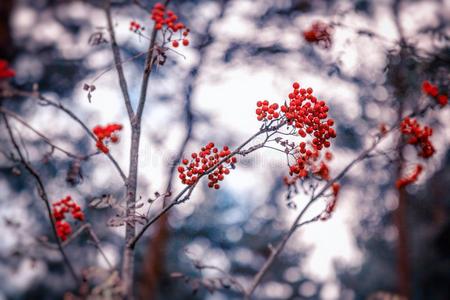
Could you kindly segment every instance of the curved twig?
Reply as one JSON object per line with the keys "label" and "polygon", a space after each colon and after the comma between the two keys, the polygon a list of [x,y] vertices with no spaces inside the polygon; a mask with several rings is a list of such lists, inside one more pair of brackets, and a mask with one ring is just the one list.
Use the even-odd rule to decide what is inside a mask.
{"label": "curved twig", "polygon": [[8,120],[5,113],[2,113],[3,118],[5,123],[8,134],[13,145],[19,156],[21,162],[25,168],[35,180],[38,190],[39,195],[43,201],[46,207],[47,213],[50,220],[51,225],[53,234],[57,243],[58,249],[61,254],[66,265],[70,273],[77,285],[80,283],[79,279],[74,269],[74,268],[64,250],[61,242],[58,236],[56,229],[55,221],[53,217],[50,202],[43,182],[40,176],[30,163],[25,159],[19,146],[15,138]]}

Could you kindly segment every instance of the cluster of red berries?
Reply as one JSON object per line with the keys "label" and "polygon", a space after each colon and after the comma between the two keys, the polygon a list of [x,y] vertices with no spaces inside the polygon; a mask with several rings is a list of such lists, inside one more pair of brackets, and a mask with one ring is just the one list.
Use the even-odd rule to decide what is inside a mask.
{"label": "cluster of red berries", "polygon": [[256,112],[258,121],[277,119],[280,117],[280,113],[277,110],[279,109],[279,105],[276,103],[271,104],[266,100],[262,101],[258,101],[257,103],[257,107]]}
{"label": "cluster of red berries", "polygon": [[328,203],[326,208],[325,209],[322,213],[320,217],[321,220],[324,221],[329,219],[334,211],[335,210],[338,198],[338,196],[340,189],[340,185],[336,182],[332,184],[332,189],[333,197],[329,203]]}
{"label": "cluster of red berries", "polygon": [[105,144],[106,141],[109,141],[113,143],[117,143],[119,141],[119,137],[117,136],[116,132],[122,130],[123,126],[121,124],[117,124],[113,123],[114,124],[110,124],[103,127],[99,125],[93,128],[93,132],[97,139],[96,146],[98,150],[104,153],[109,153],[109,149]]}
{"label": "cluster of red berries", "polygon": [[439,94],[439,90],[437,85],[432,84],[428,81],[423,81],[422,85],[422,89],[424,93],[434,98],[442,107],[448,104],[448,95],[443,94]]}
{"label": "cluster of red berries", "polygon": [[206,173],[217,165],[216,169],[208,175],[208,187],[217,189],[221,188],[219,182],[223,180],[225,175],[230,174],[230,168],[233,168],[237,161],[236,157],[228,158],[224,163],[220,163],[220,161],[229,156],[231,152],[228,146],[224,146],[221,151],[211,142],[206,145],[207,146],[202,147],[200,152],[191,154],[191,160],[185,159],[182,160],[182,165],[178,166],[179,177],[184,185],[193,185],[198,181],[199,177]]}
{"label": "cluster of red berries", "polygon": [[309,150],[306,142],[300,142],[299,155],[297,158],[297,164],[290,167],[290,175],[297,174],[303,177],[308,175],[306,168],[319,158],[320,152],[323,148],[329,148],[331,144],[330,140],[336,137],[336,131],[331,127],[335,124],[333,119],[328,119],[328,107],[324,101],[320,101],[312,95],[313,91],[312,88],[300,89],[300,85],[297,82],[293,84],[293,92],[289,94],[289,103],[281,106],[281,112],[283,112],[289,124],[296,128],[299,135],[304,138],[308,135],[312,137],[312,141],[308,142]]}
{"label": "cluster of red berries", "polygon": [[182,31],[183,30],[182,34],[182,38],[178,40],[173,40],[171,45],[175,48],[179,46],[181,40],[182,45],[187,46],[189,45],[189,40],[186,38],[189,34],[189,29],[181,22],[177,22],[178,16],[171,10],[167,10],[164,4],[158,2],[154,6],[151,12],[151,19],[155,21],[155,30],[162,30],[165,25],[167,29],[174,33],[178,31]]}
{"label": "cluster of red berries", "polygon": [[145,29],[145,27],[140,24],[139,23],[135,21],[131,21],[130,23],[129,30],[134,32],[138,32],[146,30]]}
{"label": "cluster of red berries", "polygon": [[53,208],[52,213],[54,218],[56,222],[55,224],[58,237],[64,242],[71,233],[72,233],[72,229],[70,224],[66,220],[66,214],[71,212],[72,217],[77,220],[82,221],[84,220],[84,214],[81,210],[80,206],[72,200],[70,195],[52,204]]}
{"label": "cluster of red berries", "polygon": [[318,176],[324,180],[329,180],[330,178],[330,173],[328,165],[323,161],[322,161],[319,166],[314,173],[314,174]]}
{"label": "cluster of red berries", "polygon": [[11,78],[15,76],[15,72],[13,69],[9,68],[9,64],[6,60],[0,59],[0,79],[6,79]]}
{"label": "cluster of red berries", "polygon": [[413,172],[409,175],[405,177],[401,178],[396,181],[396,187],[399,189],[411,184],[417,181],[418,177],[421,173],[423,170],[423,166],[419,164],[417,164]]}
{"label": "cluster of red berries", "polygon": [[307,42],[321,45],[325,48],[329,48],[331,46],[332,42],[331,38],[332,32],[332,27],[325,23],[320,21],[315,21],[317,22],[314,22],[309,30],[303,32],[303,36],[304,38]]}
{"label": "cluster of red berries", "polygon": [[418,149],[418,156],[425,158],[431,157],[435,152],[435,150],[430,140],[429,139],[433,132],[431,128],[427,126],[421,127],[417,120],[407,117],[400,123],[400,130],[403,135],[407,138],[407,143],[416,146]]}
{"label": "cluster of red berries", "polygon": [[324,158],[325,159],[321,161],[319,166],[313,166],[313,170],[314,175],[318,176],[322,179],[325,180],[329,180],[330,178],[330,171],[328,166],[324,160],[327,160],[325,161],[329,161],[333,159],[333,156],[331,152],[327,151],[324,156]]}
{"label": "cluster of red berries", "polygon": [[306,137],[307,134],[314,136],[312,143],[317,150],[321,150],[323,147],[327,148],[331,145],[329,140],[336,137],[336,131],[331,127],[335,124],[333,119],[328,119],[328,112],[329,108],[324,101],[320,101],[312,95],[313,91],[312,88],[300,89],[300,86],[297,82],[293,84],[294,91],[289,94],[290,103],[281,106],[281,110],[285,115],[289,125],[292,125],[298,129],[298,134],[302,137]]}

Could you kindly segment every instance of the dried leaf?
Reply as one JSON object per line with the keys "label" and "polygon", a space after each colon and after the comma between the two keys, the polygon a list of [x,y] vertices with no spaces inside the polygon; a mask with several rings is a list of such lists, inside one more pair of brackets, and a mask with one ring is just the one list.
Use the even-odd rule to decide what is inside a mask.
{"label": "dried leaf", "polygon": [[107,222],[107,226],[114,227],[119,227],[125,225],[125,218],[118,216],[114,216],[116,217],[111,217]]}
{"label": "dried leaf", "polygon": [[115,201],[115,199],[109,194],[105,194],[100,197],[92,199],[90,203],[89,202],[89,207],[100,209],[111,207],[114,205]]}

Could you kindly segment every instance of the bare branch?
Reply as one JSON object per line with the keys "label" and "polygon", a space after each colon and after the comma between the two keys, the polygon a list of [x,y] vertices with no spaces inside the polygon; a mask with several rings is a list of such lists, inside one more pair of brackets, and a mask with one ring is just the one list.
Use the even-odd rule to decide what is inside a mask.
{"label": "bare branch", "polygon": [[[337,182],[343,178],[349,171],[349,170],[359,162],[370,156],[370,155],[385,137],[400,125],[401,120],[397,120],[399,121],[386,132],[382,134],[381,133],[376,136],[371,146],[364,150],[345,167],[341,171],[338,175],[324,185],[317,194],[313,195],[310,200],[297,216],[287,233],[283,237],[279,244],[274,248],[269,257],[262,267],[255,276],[251,285],[245,294],[245,299],[250,299],[257,286],[259,285],[262,279],[276,258],[282,251],[290,238],[297,229],[304,225],[317,221],[316,218],[320,218],[320,215],[313,218],[305,222],[299,223],[305,213],[316,200],[323,196],[326,191],[331,187],[333,183]],[[412,117],[425,114],[432,106],[428,105],[423,108],[408,115],[408,117]]]}
{"label": "bare branch", "polygon": [[[194,185],[186,187],[182,190],[173,198],[172,202],[165,207],[156,215],[145,225],[141,228],[134,238],[127,244],[129,248],[134,248],[137,242],[142,236],[147,229],[169,210],[176,205],[181,203],[187,200],[190,196],[193,190],[197,184],[195,184]],[[214,166],[207,171],[202,174],[198,176],[198,183],[200,179],[208,175],[212,172],[221,164],[225,162],[232,157],[236,155],[246,155],[262,147],[255,147],[250,151],[242,149],[259,136],[268,132],[276,131],[287,123],[281,121],[278,125],[265,127],[250,137],[227,156],[221,160]]]}
{"label": "bare branch", "polygon": [[[139,98],[138,105],[134,121],[135,124],[140,124],[145,104],[147,95],[149,79],[151,74],[154,61],[153,62],[153,57],[156,39],[157,34],[158,32],[154,26],[151,34],[149,46],[147,56],[146,58],[144,71],[141,85],[141,89]],[[170,0],[165,0],[163,5],[167,6],[169,4]]]}
{"label": "bare branch", "polygon": [[[81,226],[74,232],[72,233],[68,239],[63,242],[62,243],[62,247],[66,247],[69,245],[84,232],[88,233],[94,245],[107,263],[110,270],[113,270],[113,266],[107,257],[100,245],[100,241],[92,228],[91,224],[90,223],[86,223]],[[45,241],[39,240],[39,242],[43,243],[45,246],[53,249],[57,249],[59,247],[58,246],[51,243],[49,243]]]}
{"label": "bare branch", "polygon": [[18,115],[15,113],[2,107],[0,107],[0,112],[1,112],[13,118],[32,131],[44,140],[44,142],[51,146],[53,148],[63,153],[69,157],[80,160],[85,160],[94,155],[98,153],[96,153],[88,155],[79,155],[72,153],[69,151],[52,143],[50,139],[40,132],[34,128]]}
{"label": "bare branch", "polygon": [[107,20],[108,26],[108,30],[110,35],[111,41],[111,46],[114,59],[114,63],[118,74],[119,79],[119,83],[123,96],[130,122],[133,120],[134,114],[130,99],[129,92],[126,80],[124,73],[122,64],[122,60],[119,47],[116,40],[111,14],[111,0],[105,0],[105,12]]}
{"label": "bare branch", "polygon": [[51,207],[47,193],[43,182],[40,176],[30,163],[25,159],[19,146],[15,138],[5,113],[2,113],[3,118],[11,141],[16,151],[19,156],[21,162],[25,168],[32,176],[35,179],[38,190],[39,195],[44,202],[51,225],[53,234],[55,238],[59,250],[68,269],[70,273],[77,285],[80,283],[79,279],[74,269],[63,248],[60,240],[57,234],[56,228],[55,221],[52,215]]}
{"label": "bare branch", "polygon": [[[11,90],[12,95],[28,97],[39,100],[41,105],[52,106],[62,111],[68,115],[72,119],[80,125],[88,135],[91,138],[95,141],[97,140],[95,136],[83,121],[74,113],[68,108],[61,103],[51,100],[39,93],[35,92],[30,92],[18,90]],[[127,179],[123,171],[116,160],[110,153],[106,153],[107,156],[114,166],[118,172],[123,181],[126,183]]]}

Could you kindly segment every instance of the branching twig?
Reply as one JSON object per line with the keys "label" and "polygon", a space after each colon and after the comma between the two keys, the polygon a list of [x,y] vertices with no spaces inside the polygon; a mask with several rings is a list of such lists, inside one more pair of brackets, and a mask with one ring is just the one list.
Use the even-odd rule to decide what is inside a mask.
{"label": "branching twig", "polygon": [[[179,192],[173,199],[170,204],[165,207],[157,214],[146,224],[142,227],[133,239],[128,243],[128,247],[132,249],[134,248],[137,242],[142,236],[147,229],[153,224],[163,215],[169,210],[176,205],[181,203],[187,200],[192,192],[196,185],[195,183],[194,185],[186,187]],[[221,164],[225,162],[232,157],[236,155],[246,155],[262,147],[262,146],[255,147],[252,151],[244,150],[242,149],[246,146],[256,138],[261,135],[268,132],[276,131],[287,123],[282,122],[275,126],[266,127],[262,129],[250,137],[243,143],[228,155],[221,160],[214,166],[207,171],[202,174],[198,176],[198,181],[202,178],[208,175],[212,172]]]}
{"label": "branching twig", "polygon": [[[84,232],[86,231],[89,235],[95,246],[106,262],[110,270],[113,270],[113,266],[107,257],[100,245],[100,241],[92,228],[91,224],[90,223],[86,223],[81,226],[74,232],[72,233],[68,239],[63,242],[62,243],[62,247],[66,247],[70,244]],[[44,245],[50,248],[56,249],[59,247],[58,246],[47,242],[41,241],[40,242],[44,243]]]}
{"label": "branching twig", "polygon": [[38,190],[38,194],[44,202],[51,225],[52,229],[59,251],[62,256],[64,261],[68,268],[70,273],[77,285],[80,283],[75,271],[63,248],[63,247],[57,233],[56,228],[55,221],[52,215],[51,205],[43,182],[40,176],[30,163],[25,159],[19,146],[15,138],[5,113],[2,113],[3,118],[8,133],[11,141],[19,157],[21,162],[25,168],[31,175],[35,179]]}
{"label": "branching twig", "polygon": [[[304,225],[317,221],[318,216],[315,217],[305,222],[299,223],[305,213],[316,200],[323,196],[326,191],[331,187],[333,183],[337,182],[343,178],[349,171],[355,165],[369,156],[372,151],[376,148],[385,137],[400,125],[401,120],[397,120],[399,121],[386,132],[382,134],[381,133],[376,136],[371,146],[364,150],[343,169],[341,171],[338,175],[324,185],[317,194],[312,195],[311,199],[299,213],[288,231],[283,237],[279,244],[274,248],[269,257],[262,267],[255,276],[249,288],[245,294],[245,299],[250,299],[257,286],[259,285],[262,279],[276,258],[282,251],[290,238],[297,229]],[[408,117],[413,117],[425,114],[428,109],[432,108],[432,105],[428,105],[423,108],[408,115]]]}
{"label": "branching twig", "polygon": [[[30,92],[18,90],[10,90],[11,94],[13,95],[33,98],[39,100],[41,105],[52,106],[62,111],[68,115],[72,119],[80,125],[88,135],[91,138],[95,141],[97,140],[95,136],[83,121],[74,113],[68,108],[61,103],[49,99],[43,95],[39,93],[35,92]],[[107,156],[114,166],[118,172],[123,181],[126,182],[127,179],[123,171],[116,160],[110,153],[106,153]]]}
{"label": "branching twig", "polygon": [[18,115],[15,113],[2,107],[0,107],[0,112],[1,112],[13,118],[29,129],[44,140],[45,144],[46,143],[53,148],[63,153],[69,157],[80,160],[85,160],[94,155],[98,153],[96,153],[88,155],[81,155],[75,154],[63,148],[56,145],[47,137],[45,135],[34,128]]}
{"label": "branching twig", "polygon": [[[152,32],[145,64],[144,73],[142,79],[141,89],[136,112],[131,120],[131,140],[130,147],[129,172],[126,184],[126,217],[131,220],[126,223],[125,234],[125,244],[127,245],[135,238],[136,234],[135,221],[134,221],[136,198],[138,179],[138,167],[141,132],[141,124],[142,116],[147,96],[148,84],[153,64],[153,56],[157,32],[156,26],[154,24]],[[134,253],[134,248],[126,246],[124,250],[122,269],[122,278],[124,289],[126,299],[133,299],[133,289]],[[163,4],[167,5],[170,0],[166,0]],[[111,32],[115,31],[111,27]]]}

